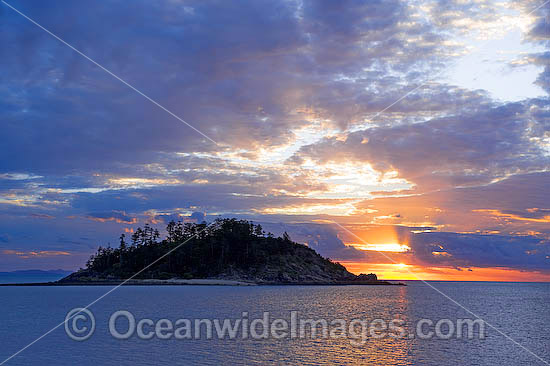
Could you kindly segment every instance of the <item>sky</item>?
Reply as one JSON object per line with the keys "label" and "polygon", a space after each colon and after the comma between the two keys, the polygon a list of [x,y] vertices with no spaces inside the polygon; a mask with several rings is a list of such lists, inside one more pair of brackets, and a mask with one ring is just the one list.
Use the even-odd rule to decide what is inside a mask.
{"label": "sky", "polygon": [[79,269],[99,245],[116,244],[121,232],[129,233],[146,223],[161,227],[173,219],[194,222],[230,216],[254,221],[278,235],[287,231],[293,240],[306,244],[357,273],[374,272],[384,279],[550,281],[550,3],[542,1],[298,1],[107,1],[97,2],[9,0],[0,4],[0,147],[0,271],[27,269]]}

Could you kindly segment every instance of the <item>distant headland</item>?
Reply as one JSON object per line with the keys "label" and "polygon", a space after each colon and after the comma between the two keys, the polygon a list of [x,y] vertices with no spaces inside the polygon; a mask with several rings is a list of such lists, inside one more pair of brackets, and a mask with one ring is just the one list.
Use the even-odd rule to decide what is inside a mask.
{"label": "distant headland", "polygon": [[166,227],[167,237],[161,240],[159,231],[146,224],[143,228],[139,228],[130,236],[130,242],[126,242],[126,236],[121,234],[118,248],[102,247],[86,262],[86,267],[50,285],[101,285],[114,284],[141,285],[179,285],[184,284],[243,285],[403,285],[378,280],[375,274],[362,274],[358,276],[349,272],[344,266],[320,255],[310,247],[292,241],[286,232],[281,238],[264,232],[261,226],[245,220],[229,219],[219,219],[211,224],[199,223],[170,222]]}

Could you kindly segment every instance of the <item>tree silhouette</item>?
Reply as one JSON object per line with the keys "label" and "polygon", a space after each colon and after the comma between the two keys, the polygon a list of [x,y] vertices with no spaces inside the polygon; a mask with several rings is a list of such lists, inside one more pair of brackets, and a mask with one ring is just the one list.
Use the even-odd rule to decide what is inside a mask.
{"label": "tree silhouette", "polygon": [[[131,237],[131,246],[126,245],[125,234],[120,234],[120,245],[117,249],[99,247],[96,253],[86,263],[87,271],[103,278],[126,278],[150,265],[148,269],[140,274],[139,278],[205,278],[236,271],[250,273],[258,272],[265,268],[280,267],[279,272],[285,272],[285,263],[291,260],[307,265],[315,262],[337,273],[349,274],[342,265],[325,259],[308,247],[291,241],[290,236],[285,232],[282,237],[275,237],[270,233],[265,233],[261,226],[245,220],[233,219],[218,219],[208,226],[205,222],[196,224],[171,221],[166,227],[166,239],[160,240],[160,231],[146,223],[143,228],[137,228]],[[163,257],[168,252],[172,253]]]}

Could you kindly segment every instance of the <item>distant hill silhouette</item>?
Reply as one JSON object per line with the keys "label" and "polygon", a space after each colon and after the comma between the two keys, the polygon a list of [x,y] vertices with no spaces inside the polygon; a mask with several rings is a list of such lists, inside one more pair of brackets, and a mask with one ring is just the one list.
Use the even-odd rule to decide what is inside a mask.
{"label": "distant hill silhouette", "polygon": [[54,275],[67,275],[71,273],[71,271],[61,270],[63,269],[51,270],[41,270],[32,269],[28,270],[18,270],[6,272],[0,272],[0,275],[18,275],[27,276],[25,275],[32,276],[39,276],[43,275],[47,276]]}

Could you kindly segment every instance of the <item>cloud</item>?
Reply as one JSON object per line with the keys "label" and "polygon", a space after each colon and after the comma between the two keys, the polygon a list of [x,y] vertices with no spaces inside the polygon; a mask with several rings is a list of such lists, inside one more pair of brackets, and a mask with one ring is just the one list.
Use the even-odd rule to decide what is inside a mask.
{"label": "cloud", "polygon": [[473,210],[476,212],[486,213],[493,216],[498,217],[514,220],[523,221],[533,222],[538,223],[550,223],[550,210],[545,209],[541,210],[537,208],[529,209],[527,213],[519,212],[503,212],[499,210],[491,209],[483,209]]}
{"label": "cloud", "polygon": [[503,267],[522,270],[535,270],[548,271],[550,263],[550,242],[531,236],[508,236],[449,233],[422,233],[412,235],[408,244],[412,249],[416,263],[428,266],[473,267]]}
{"label": "cloud", "polygon": [[161,223],[165,225],[172,221],[178,222],[201,223],[205,221],[212,221],[207,216],[205,212],[192,212],[191,214],[179,213],[162,213],[158,214],[151,212],[153,214],[153,218],[151,219],[152,223],[157,224]]}
{"label": "cloud", "polygon": [[546,132],[548,107],[541,98],[518,103],[512,103],[469,111],[448,117],[432,119],[422,123],[370,128],[365,130],[351,133],[344,139],[326,138],[318,143],[302,147],[290,161],[299,164],[307,159],[315,161],[320,164],[353,160],[371,164],[376,169],[384,171],[395,170],[399,172],[399,176],[418,185],[421,191],[437,188],[487,184],[497,179],[522,172],[539,171],[545,169],[550,162],[550,158],[545,151],[546,147],[535,142],[537,138],[542,138]]}
{"label": "cloud", "polygon": [[[535,19],[535,20],[527,34],[526,37],[529,41],[537,43],[543,46],[547,50],[550,43],[550,37],[548,32],[550,7],[548,3],[540,4],[535,1],[531,2],[527,2],[527,6],[531,6],[529,12]],[[546,92],[550,94],[550,68],[549,64],[550,52],[545,52],[531,55],[531,63],[540,66],[544,66],[544,70],[539,75],[535,83],[542,87]]]}
{"label": "cloud", "polygon": [[338,235],[338,230],[332,225],[322,224],[300,223],[293,224],[287,223],[278,223],[258,222],[266,232],[271,232],[276,236],[282,236],[284,232],[288,233],[292,240],[307,245],[315,250],[322,255],[338,261],[345,261],[362,260],[367,259],[367,254],[351,246],[344,244]]}
{"label": "cloud", "polygon": [[550,62],[550,52],[543,52],[539,53],[535,53],[524,56],[511,62],[510,66],[515,68],[519,67],[523,67],[529,65],[544,66],[543,70],[538,76],[535,82],[538,85],[548,93],[550,93],[550,66],[548,66]]}
{"label": "cloud", "polygon": [[[547,209],[550,118],[547,100],[540,98],[511,103],[495,100],[484,90],[469,90],[432,79],[470,49],[456,39],[477,28],[475,39],[496,35],[509,23],[508,10],[520,11],[524,42],[540,46],[527,54],[525,63],[545,68],[536,82],[548,92],[547,37],[544,33],[546,6],[526,17],[538,4],[534,1],[495,4],[487,1],[465,2],[411,3],[400,1],[242,1],[234,2],[174,1],[154,3],[105,1],[83,9],[79,2],[43,3],[19,0],[14,6],[221,144],[210,142],[8,8],[0,6],[0,63],[4,77],[0,89],[1,146],[0,191],[0,230],[10,243],[17,243],[22,252],[67,251],[80,260],[100,244],[116,239],[118,233],[142,222],[164,223],[171,218],[200,221],[206,216],[237,216],[263,222],[281,221],[273,230],[286,230],[295,238],[334,258],[369,261],[381,258],[344,245],[342,233],[328,226],[311,224],[312,220],[336,218],[345,223],[412,226],[450,231],[523,235],[532,231],[539,240],[550,235],[543,209]],[[520,247],[513,240],[495,238],[494,247]],[[436,260],[461,258],[454,249]],[[463,242],[458,236],[446,239]]]}
{"label": "cloud", "polygon": [[532,55],[533,61],[532,61],[535,65],[539,65],[544,66],[544,70],[539,75],[537,78],[536,83],[543,88],[546,92],[550,94],[550,52],[545,52],[538,54]]}
{"label": "cloud", "polygon": [[542,4],[534,0],[532,1],[528,1],[522,4],[525,11],[530,13],[535,19],[530,29],[527,34],[527,38],[532,41],[539,42],[543,43],[548,41],[550,37],[547,30],[549,25],[548,14],[550,7],[547,2]]}
{"label": "cloud", "polygon": [[[359,212],[370,207],[376,207],[377,212],[363,214],[363,220],[368,221],[375,216],[390,215],[399,206],[401,218],[387,223],[404,225],[431,226],[444,231],[474,232],[483,233],[494,232],[511,235],[523,235],[529,232],[538,232],[540,237],[550,239],[550,227],[544,220],[544,216],[549,215],[546,211],[550,192],[550,172],[541,172],[540,173],[520,174],[486,185],[438,190],[419,195],[412,194],[381,197],[371,200],[367,200],[355,205]],[[517,220],[513,218],[523,218],[535,220]],[[503,217],[497,213],[504,213]]]}
{"label": "cloud", "polygon": [[54,216],[41,213],[32,213],[31,212],[30,217],[37,218],[48,219],[52,219],[56,218]]}
{"label": "cloud", "polygon": [[40,257],[63,256],[70,256],[71,253],[64,251],[52,251],[48,250],[30,251],[22,251],[6,249],[7,250],[2,250],[2,254],[7,255],[14,255],[18,256],[22,258]]}
{"label": "cloud", "polygon": [[85,216],[88,219],[100,222],[104,222],[113,221],[117,223],[132,224],[136,224],[139,220],[135,217],[128,216],[124,211],[112,211],[110,212],[105,212],[91,213]]}
{"label": "cloud", "polygon": [[[309,124],[314,116],[344,124],[359,120],[368,112],[377,110],[395,96],[385,95],[375,98],[388,82],[380,71],[389,68],[408,77],[426,67],[433,67],[442,39],[427,23],[412,22],[413,10],[394,0],[363,3],[350,1],[322,5],[314,1],[272,3],[265,0],[236,3],[192,1],[183,5],[176,2],[163,3],[135,2],[131,7],[110,3],[94,5],[93,10],[83,13],[79,3],[63,3],[63,11],[23,1],[18,6],[21,10],[113,72],[134,85],[209,136],[233,149],[284,145],[295,138],[293,130]],[[8,171],[39,172],[51,174],[117,171],[121,165],[154,163],[162,153],[210,151],[221,148],[215,146],[38,28],[3,7],[2,37],[3,61],[7,78],[2,94],[2,117],[5,122],[2,143],[8,155],[2,169]],[[417,42],[408,41],[410,36],[417,37]]]}

